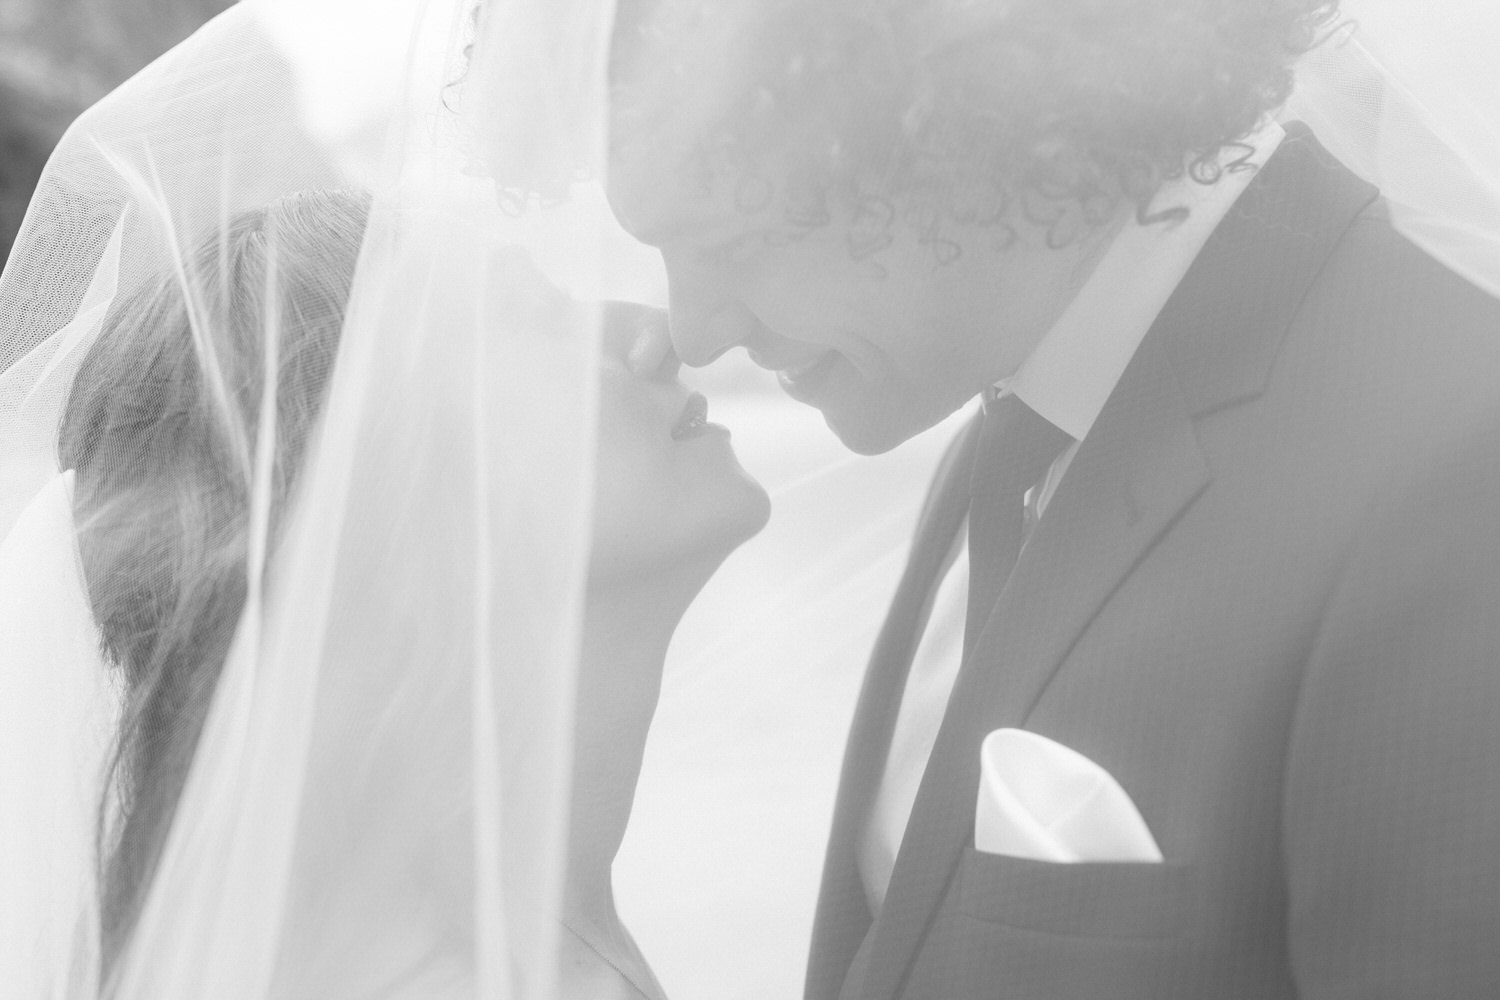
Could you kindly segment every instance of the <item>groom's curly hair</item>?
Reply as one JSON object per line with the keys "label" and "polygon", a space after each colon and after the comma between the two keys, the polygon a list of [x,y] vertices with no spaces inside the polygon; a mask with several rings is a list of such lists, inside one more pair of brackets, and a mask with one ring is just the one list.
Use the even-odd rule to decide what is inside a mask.
{"label": "groom's curly hair", "polygon": [[[1002,219],[1018,198],[1033,213],[1080,205],[1085,221],[1107,220],[1121,203],[1133,203],[1143,219],[1162,182],[1187,174],[1207,184],[1238,163],[1231,150],[1290,95],[1293,61],[1333,30],[1338,0],[754,0],[753,15],[736,24],[736,53],[745,55],[727,112],[706,132],[695,159],[704,177],[736,175],[743,199],[753,202],[767,184],[756,176],[757,156],[794,129],[801,152],[789,221],[797,225],[817,220],[820,198],[848,197],[872,224],[872,241],[900,219],[926,230],[936,244],[944,224]],[[693,33],[723,15],[712,0],[621,0],[616,25],[616,133],[632,116],[630,83],[620,84],[620,53],[633,53],[632,70],[642,65],[683,73]],[[693,80],[685,79],[655,93],[691,93]]]}

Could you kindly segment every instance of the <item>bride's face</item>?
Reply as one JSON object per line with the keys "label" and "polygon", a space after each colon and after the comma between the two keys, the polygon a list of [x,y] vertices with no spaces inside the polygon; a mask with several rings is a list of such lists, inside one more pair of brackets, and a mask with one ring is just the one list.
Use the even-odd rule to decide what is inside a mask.
{"label": "bride's face", "polygon": [[665,312],[643,306],[615,303],[604,306],[591,582],[597,585],[629,580],[680,565],[713,565],[764,526],[770,512],[766,492],[737,462],[727,429],[707,421],[706,400],[680,383],[676,355],[643,355],[639,348],[664,343]]}

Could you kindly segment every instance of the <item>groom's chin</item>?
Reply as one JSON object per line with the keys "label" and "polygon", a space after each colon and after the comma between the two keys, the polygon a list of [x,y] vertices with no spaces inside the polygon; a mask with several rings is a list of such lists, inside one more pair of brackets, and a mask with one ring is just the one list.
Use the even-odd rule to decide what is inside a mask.
{"label": "groom's chin", "polygon": [[823,421],[843,445],[855,454],[884,454],[917,432],[906,433],[875,420],[851,420],[843,415],[830,414],[826,409],[823,413]]}
{"label": "groom's chin", "polygon": [[861,400],[853,405],[826,405],[820,408],[825,423],[844,446],[857,454],[871,456],[888,452],[936,424],[938,420],[922,421],[892,405],[876,405],[880,403],[890,404],[893,400],[884,399],[877,401]]}

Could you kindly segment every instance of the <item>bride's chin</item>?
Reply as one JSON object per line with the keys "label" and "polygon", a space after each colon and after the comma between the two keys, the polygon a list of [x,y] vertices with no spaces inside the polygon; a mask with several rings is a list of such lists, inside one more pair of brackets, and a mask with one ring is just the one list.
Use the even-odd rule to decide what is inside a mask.
{"label": "bride's chin", "polygon": [[734,520],[725,520],[693,538],[676,538],[658,547],[632,546],[632,551],[624,553],[597,545],[589,566],[588,589],[591,595],[602,596],[618,588],[639,594],[647,590],[660,590],[664,596],[679,595],[684,609],[732,553],[761,530],[768,518],[769,504],[763,500],[759,506],[748,505]]}
{"label": "bride's chin", "polygon": [[765,488],[757,481],[742,472],[742,499],[736,510],[734,519],[737,534],[732,546],[737,547],[749,540],[765,528],[769,521],[771,513],[771,501]]}
{"label": "bride's chin", "polygon": [[732,479],[726,478],[715,485],[711,497],[700,496],[679,510],[657,509],[650,518],[597,519],[589,570],[590,590],[597,590],[619,585],[638,586],[656,581],[679,584],[690,579],[700,589],[726,558],[768,525],[772,505],[765,489],[741,470]]}
{"label": "bride's chin", "polygon": [[705,524],[698,551],[703,559],[711,562],[713,571],[736,550],[765,528],[770,518],[771,506],[768,494],[758,482],[742,473],[732,494]]}

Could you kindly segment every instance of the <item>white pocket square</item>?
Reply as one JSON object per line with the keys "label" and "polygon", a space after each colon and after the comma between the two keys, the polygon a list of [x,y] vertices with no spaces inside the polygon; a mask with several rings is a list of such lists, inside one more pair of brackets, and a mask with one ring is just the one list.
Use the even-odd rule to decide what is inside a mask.
{"label": "white pocket square", "polygon": [[975,847],[982,852],[1050,862],[1160,862],[1164,860],[1154,838],[1129,797],[1107,771],[1072,749],[1035,733],[1010,728],[990,732],[981,746],[981,775],[975,823]]}

